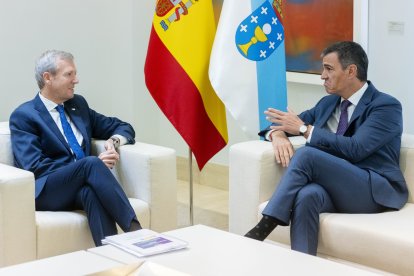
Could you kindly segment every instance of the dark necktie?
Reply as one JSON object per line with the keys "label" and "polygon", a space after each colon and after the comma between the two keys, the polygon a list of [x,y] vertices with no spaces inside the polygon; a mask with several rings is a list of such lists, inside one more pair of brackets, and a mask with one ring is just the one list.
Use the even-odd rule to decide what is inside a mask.
{"label": "dark necktie", "polygon": [[348,110],[347,112],[348,107],[352,104],[350,101],[346,100],[343,100],[340,107],[341,110],[340,117],[336,134],[339,135],[343,135],[348,126]]}
{"label": "dark necktie", "polygon": [[75,155],[76,159],[77,160],[81,159],[85,156],[83,151],[77,140],[69,123],[65,115],[63,105],[59,105],[55,108],[59,113],[63,130],[69,145]]}

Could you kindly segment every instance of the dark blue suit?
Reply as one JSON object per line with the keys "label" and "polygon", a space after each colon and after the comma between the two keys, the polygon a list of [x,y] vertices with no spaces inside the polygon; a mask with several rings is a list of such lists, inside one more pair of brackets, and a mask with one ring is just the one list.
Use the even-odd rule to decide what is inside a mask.
{"label": "dark blue suit", "polygon": [[65,110],[84,138],[82,146],[86,157],[75,162],[69,146],[53,119],[38,95],[34,99],[21,105],[11,114],[10,121],[11,139],[15,162],[17,167],[34,172],[35,178],[35,187],[36,209],[54,211],[65,210],[82,209],[86,211],[94,240],[97,245],[101,244],[101,239],[116,232],[116,221],[125,232],[129,229],[131,220],[136,216],[125,194],[111,172],[99,158],[90,155],[92,138],[108,140],[112,135],[117,134],[126,137],[129,143],[134,143],[135,133],[132,126],[116,118],[104,116],[90,109],[86,101],[82,96],[78,95],[64,103]]}
{"label": "dark blue suit", "polygon": [[[291,243],[293,249],[315,255],[317,249],[319,225],[319,214],[323,212],[358,213],[372,213],[381,212],[387,208],[399,209],[407,202],[408,192],[404,178],[399,166],[399,159],[402,129],[402,114],[401,105],[398,100],[386,94],[379,92],[370,82],[368,87],[354,110],[347,129],[343,136],[330,132],[325,125],[342,98],[336,95],[329,95],[321,99],[315,107],[298,115],[304,122],[314,126],[310,143],[296,152],[263,214],[274,217],[279,220],[281,225],[288,225],[291,221]],[[268,130],[264,130],[258,134],[262,135]]]}

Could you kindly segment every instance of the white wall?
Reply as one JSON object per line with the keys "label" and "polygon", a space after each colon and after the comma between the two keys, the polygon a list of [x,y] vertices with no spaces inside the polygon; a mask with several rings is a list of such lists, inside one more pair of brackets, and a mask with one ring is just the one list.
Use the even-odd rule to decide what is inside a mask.
{"label": "white wall", "polygon": [[[67,50],[74,53],[79,73],[80,81],[77,91],[87,97],[92,108],[102,113],[117,116],[132,123],[137,131],[137,140],[176,148],[178,155],[187,157],[188,147],[158,108],[145,87],[143,71],[155,0],[140,1],[134,0],[74,0],[70,1],[54,0],[0,0],[0,121],[7,120],[12,110],[19,104],[34,97],[37,89],[33,74],[34,61],[44,50],[52,48]],[[414,134],[414,126],[409,120],[414,117],[414,111],[409,105],[414,99],[410,90],[411,63],[413,60],[414,39],[413,28],[414,18],[409,16],[409,11],[414,10],[414,0],[369,0],[369,48],[368,53],[370,60],[369,77],[378,88],[395,96],[402,102],[404,111],[405,131]],[[325,93],[322,86],[297,83],[288,83],[288,101],[290,107],[299,112],[314,105]],[[228,117],[229,145],[248,139],[232,119]],[[404,35],[390,34],[387,29],[389,21],[404,22]],[[228,146],[213,158],[212,162],[227,164]]]}
{"label": "white wall", "polygon": [[48,49],[59,49],[68,51],[74,54],[80,80],[76,90],[87,98],[91,107],[109,115],[115,115],[125,120],[133,121],[133,78],[132,71],[134,64],[132,58],[132,0],[115,1],[111,0],[73,0],[69,1],[43,0],[16,0],[12,1],[0,0],[0,94],[1,98],[0,107],[0,121],[8,120],[9,115],[17,105],[34,97],[38,90],[34,77],[34,61],[42,52]]}
{"label": "white wall", "polygon": [[[413,65],[414,61],[414,18],[411,13],[414,9],[414,1],[410,0],[372,0],[369,4],[369,54],[370,62],[369,77],[374,83],[377,88],[394,96],[401,101],[403,108],[404,132],[414,134],[414,109],[411,104],[414,102],[414,94],[412,90],[412,86],[414,75]],[[389,22],[398,22],[403,23],[405,29],[403,33],[389,31]]]}
{"label": "white wall", "polygon": [[[159,126],[163,116],[147,89],[145,84],[144,75],[144,66],[151,27],[153,14],[155,10],[155,1],[132,1],[132,5],[131,9],[133,21],[132,20],[133,28],[132,34],[133,44],[132,58],[134,66],[132,74],[132,77],[134,81],[134,94],[135,98],[134,103],[134,113],[136,136],[137,140],[162,145],[159,140],[160,135],[165,135]],[[176,138],[178,146],[181,142],[180,140]]]}

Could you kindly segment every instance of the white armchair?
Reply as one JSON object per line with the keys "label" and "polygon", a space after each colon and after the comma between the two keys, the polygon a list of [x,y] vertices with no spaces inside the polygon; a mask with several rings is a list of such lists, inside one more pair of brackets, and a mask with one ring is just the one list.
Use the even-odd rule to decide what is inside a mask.
{"label": "white armchair", "polygon": [[[83,211],[63,212],[55,212],[35,211],[34,190],[34,177],[32,173],[14,167],[8,122],[0,122],[0,267],[94,247],[86,217]],[[138,142],[133,145],[124,145],[119,148],[121,159],[117,166],[113,171],[127,195],[143,227],[159,231],[163,231],[175,229],[177,225],[177,206],[176,196],[177,192],[176,171],[176,157],[173,149]],[[100,152],[103,148],[104,141],[94,141],[94,153]]]}
{"label": "white armchair", "polygon": [[[342,262],[357,264],[401,275],[414,275],[414,266],[411,262],[414,258],[414,190],[414,135],[403,134],[400,156],[400,166],[406,180],[409,192],[408,203],[399,211],[392,211],[376,214],[354,214],[324,213],[320,215],[320,225],[318,249],[318,255]],[[275,189],[283,172],[283,168],[276,163],[271,143],[262,141],[249,141],[233,145],[230,149],[229,172],[229,230],[234,233],[243,235],[255,225],[261,217],[261,213]],[[280,244],[289,245],[290,241],[289,227],[277,227],[267,238]],[[305,142],[303,137],[292,137],[291,140],[296,147],[302,146]]]}
{"label": "white armchair", "polygon": [[[279,179],[283,173],[284,169],[276,163],[271,142],[258,140],[234,144],[230,149],[229,164],[229,231],[238,234],[244,234],[257,224],[258,220],[258,209],[260,204],[269,200],[275,189]],[[305,139],[300,136],[289,138],[296,149],[305,144]]]}

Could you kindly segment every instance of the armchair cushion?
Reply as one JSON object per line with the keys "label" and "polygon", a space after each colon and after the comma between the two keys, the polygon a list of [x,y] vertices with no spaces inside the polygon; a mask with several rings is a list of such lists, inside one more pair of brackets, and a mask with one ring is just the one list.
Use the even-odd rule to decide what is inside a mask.
{"label": "armchair cushion", "polygon": [[[91,248],[95,246],[89,229],[88,221],[83,211],[63,212],[49,212],[44,211],[40,212],[36,212],[37,240],[38,247],[37,250],[37,259],[61,254],[61,248],[66,248],[70,252],[79,250],[79,248]],[[149,228],[150,222],[149,205],[147,202],[133,198],[129,198],[131,204],[134,209],[135,213],[139,215],[139,219],[141,223],[145,228]],[[59,247],[55,246],[59,243]]]}
{"label": "armchair cushion", "polygon": [[9,165],[13,165],[13,155],[11,149],[10,132],[8,122],[0,122],[0,163]]}

